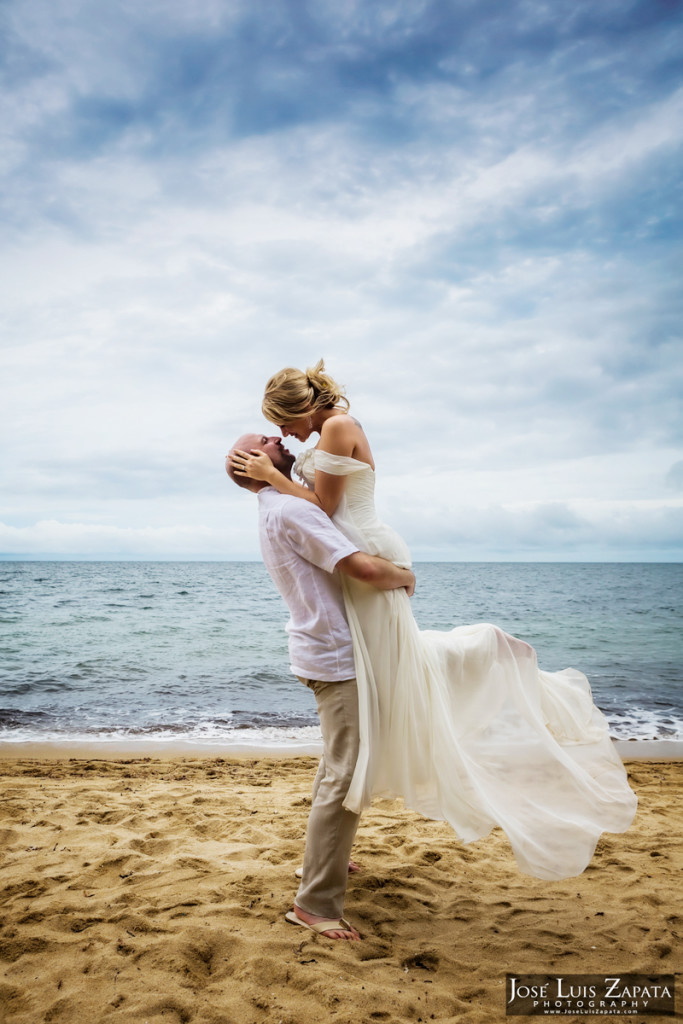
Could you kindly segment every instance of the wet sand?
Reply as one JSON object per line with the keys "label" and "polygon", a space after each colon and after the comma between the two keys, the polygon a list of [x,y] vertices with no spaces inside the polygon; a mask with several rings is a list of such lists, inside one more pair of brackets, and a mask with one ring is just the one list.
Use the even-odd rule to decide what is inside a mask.
{"label": "wet sand", "polygon": [[363,933],[362,943],[336,943],[285,923],[284,914],[294,897],[316,760],[310,757],[276,758],[165,757],[45,759],[35,750],[1,762],[0,1020],[9,1024],[97,1024],[111,1021],[123,1024],[318,1024],[322,1021],[354,1022],[503,1021],[506,973],[673,972],[681,969],[682,912],[676,893],[680,889],[683,774],[678,761],[626,763],[641,804],[633,827],[624,835],[604,835],[588,870],[578,878],[549,883],[520,875],[501,831],[467,847],[457,841],[449,827],[405,811],[399,802],[379,800],[363,815],[353,855],[364,869],[350,878],[345,914]]}

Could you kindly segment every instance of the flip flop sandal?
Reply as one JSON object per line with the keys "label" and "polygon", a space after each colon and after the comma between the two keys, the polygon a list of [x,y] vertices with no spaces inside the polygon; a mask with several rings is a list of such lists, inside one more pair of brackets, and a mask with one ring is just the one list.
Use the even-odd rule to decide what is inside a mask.
{"label": "flip flop sandal", "polygon": [[353,931],[352,926],[343,918],[332,920],[324,920],[310,925],[292,911],[285,913],[285,919],[290,923],[301,926],[319,934],[329,931],[336,930]]}

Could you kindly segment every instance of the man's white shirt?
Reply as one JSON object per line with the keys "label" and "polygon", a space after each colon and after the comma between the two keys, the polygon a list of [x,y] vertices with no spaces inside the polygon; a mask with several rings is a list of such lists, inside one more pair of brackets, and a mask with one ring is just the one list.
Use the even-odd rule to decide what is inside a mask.
{"label": "man's white shirt", "polygon": [[290,620],[286,628],[289,635],[289,651],[292,672],[299,677],[328,681],[341,681],[355,676],[352,642],[345,612],[340,580],[334,569],[339,561],[359,550],[334,525],[326,514],[313,503],[288,495],[283,495],[270,486],[258,491],[260,542],[264,563],[290,611]]}

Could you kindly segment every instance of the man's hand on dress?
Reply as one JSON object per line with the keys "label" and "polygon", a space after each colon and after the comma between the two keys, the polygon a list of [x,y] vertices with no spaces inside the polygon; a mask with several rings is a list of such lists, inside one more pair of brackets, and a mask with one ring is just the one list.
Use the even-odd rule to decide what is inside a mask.
{"label": "man's hand on dress", "polygon": [[410,574],[412,578],[411,582],[404,587],[409,597],[412,597],[415,591],[416,580],[414,574],[411,570],[407,570]]}
{"label": "man's hand on dress", "polygon": [[269,481],[276,471],[271,460],[267,454],[256,449],[252,449],[250,453],[235,448],[230,454],[229,458],[235,474],[259,481]]}

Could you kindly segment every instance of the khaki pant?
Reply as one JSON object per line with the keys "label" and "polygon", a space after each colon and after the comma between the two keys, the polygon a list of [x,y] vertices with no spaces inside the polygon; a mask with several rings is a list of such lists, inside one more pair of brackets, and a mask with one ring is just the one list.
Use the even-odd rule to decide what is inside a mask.
{"label": "khaki pant", "polygon": [[302,881],[295,900],[296,905],[309,913],[333,919],[341,918],[348,878],[348,862],[360,815],[344,810],[342,805],[348,791],[357,760],[359,741],[359,727],[357,685],[355,678],[337,683],[301,679],[315,693],[323,741],[323,754],[313,786],[312,804],[307,827]]}

